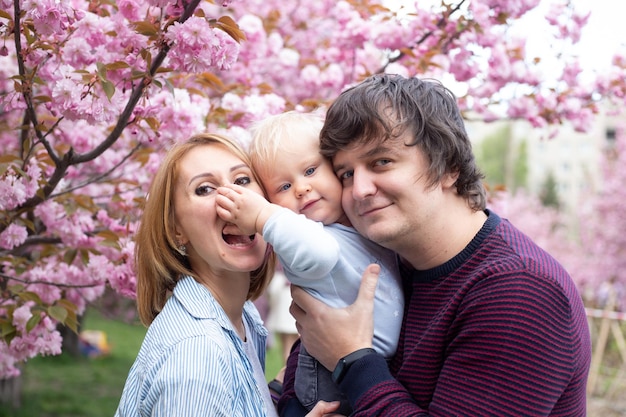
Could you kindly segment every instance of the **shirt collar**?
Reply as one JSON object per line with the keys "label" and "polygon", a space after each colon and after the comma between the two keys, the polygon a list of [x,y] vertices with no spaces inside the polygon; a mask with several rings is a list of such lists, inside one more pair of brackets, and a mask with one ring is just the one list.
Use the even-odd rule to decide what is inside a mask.
{"label": "shirt collar", "polygon": [[[230,330],[234,330],[230,321],[221,307],[208,288],[199,283],[192,276],[185,276],[179,280],[174,288],[173,294],[192,317],[199,319],[213,319],[219,322],[222,327]],[[249,327],[258,333],[267,335],[267,330],[263,327],[263,323],[257,309],[251,301],[247,301],[244,305],[244,319]]]}

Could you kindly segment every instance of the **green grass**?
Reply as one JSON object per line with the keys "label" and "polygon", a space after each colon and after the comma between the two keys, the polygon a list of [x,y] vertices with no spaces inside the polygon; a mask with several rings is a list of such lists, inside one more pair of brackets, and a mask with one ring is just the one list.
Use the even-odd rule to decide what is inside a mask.
{"label": "green grass", "polygon": [[116,409],[127,374],[138,351],[146,330],[141,324],[131,325],[102,318],[96,311],[90,311],[85,317],[83,329],[104,330],[111,348],[111,354],[105,357],[91,359],[84,357],[74,358],[66,354],[48,357],[37,357],[27,362],[23,370],[22,393],[21,407],[4,415],[6,410],[0,411],[0,417],[86,417],[113,416]]}
{"label": "green grass", "polygon": [[[24,366],[23,373],[21,406],[17,409],[6,409],[6,406],[0,406],[0,417],[112,417],[115,413],[128,372],[135,358],[145,334],[146,329],[141,324],[133,325],[105,319],[95,311],[90,310],[85,317],[83,328],[104,331],[111,346],[111,354],[105,357],[89,359],[85,357],[73,358],[66,354],[58,356],[33,358]],[[266,361],[267,379],[271,380],[282,366],[280,345],[276,344],[268,351]]]}
{"label": "green grass", "polygon": [[279,342],[273,344],[266,354],[266,378],[268,382],[274,378],[278,372],[284,365],[282,357],[282,349]]}

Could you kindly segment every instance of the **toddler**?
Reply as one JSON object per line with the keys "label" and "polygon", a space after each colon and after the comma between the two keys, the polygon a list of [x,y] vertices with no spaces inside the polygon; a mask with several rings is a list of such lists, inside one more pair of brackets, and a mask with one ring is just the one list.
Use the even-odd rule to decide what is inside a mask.
{"label": "toddler", "polygon": [[[300,286],[330,306],[342,308],[353,303],[357,296],[363,271],[371,263],[378,263],[381,268],[375,299],[373,348],[388,359],[395,353],[403,315],[404,301],[396,254],[361,236],[353,229],[342,208],[342,184],[333,171],[331,162],[319,153],[319,134],[323,124],[322,118],[314,113],[300,113],[293,111],[269,117],[253,127],[253,137],[249,151],[253,167],[266,191],[269,201],[243,187],[229,184],[218,189],[218,213],[223,220],[234,223],[246,234],[261,233],[265,241],[271,244],[292,284]],[[320,400],[341,401],[340,414],[349,415],[352,408],[331,377],[331,372],[306,353],[306,346],[301,346],[294,387],[299,401],[309,410]]]}

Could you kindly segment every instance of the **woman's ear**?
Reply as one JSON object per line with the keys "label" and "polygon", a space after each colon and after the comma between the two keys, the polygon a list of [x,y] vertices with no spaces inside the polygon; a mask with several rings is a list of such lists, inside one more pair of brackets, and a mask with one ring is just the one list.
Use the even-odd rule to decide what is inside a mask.
{"label": "woman's ear", "polygon": [[188,239],[186,236],[183,229],[179,226],[178,222],[173,222],[174,231],[173,231],[175,241],[177,245],[183,245],[187,243]]}
{"label": "woman's ear", "polygon": [[187,243],[189,241],[188,240],[182,231],[177,227],[175,227],[174,235],[176,242],[177,245],[183,245]]}
{"label": "woman's ear", "polygon": [[182,232],[177,228],[179,227],[175,227],[174,234],[176,249],[182,256],[187,256],[187,246],[188,240]]}

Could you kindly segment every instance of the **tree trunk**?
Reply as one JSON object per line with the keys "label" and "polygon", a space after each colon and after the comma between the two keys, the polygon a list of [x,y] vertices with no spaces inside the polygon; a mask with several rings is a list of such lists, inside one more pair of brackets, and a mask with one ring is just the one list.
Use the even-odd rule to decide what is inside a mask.
{"label": "tree trunk", "polygon": [[[0,404],[3,408],[7,408],[11,407],[15,409],[19,408],[21,406],[23,365],[16,365],[22,372],[19,376],[14,378],[0,379]],[[65,326],[59,325],[58,329],[62,337],[62,351],[66,352],[75,358],[81,355],[78,334],[74,333],[72,330]],[[79,332],[82,325],[83,318],[81,315],[78,319],[79,325]]]}
{"label": "tree trunk", "polygon": [[22,374],[14,378],[0,379],[0,403],[2,406],[2,408],[9,408],[18,409],[21,405],[22,383]]}
{"label": "tree trunk", "polygon": [[[78,357],[81,355],[79,341],[79,335],[75,333],[67,326],[59,325],[57,328],[60,333],[62,337],[62,351],[65,352],[73,357]],[[80,332],[82,328],[83,320],[83,316],[78,316],[78,331]]]}

